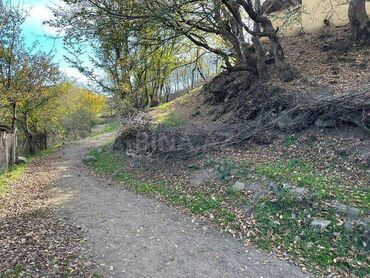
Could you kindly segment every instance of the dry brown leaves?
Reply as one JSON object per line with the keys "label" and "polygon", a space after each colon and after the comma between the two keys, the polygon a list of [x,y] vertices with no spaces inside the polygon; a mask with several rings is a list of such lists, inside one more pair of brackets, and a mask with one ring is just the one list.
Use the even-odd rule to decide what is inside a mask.
{"label": "dry brown leaves", "polygon": [[48,200],[45,191],[51,184],[55,170],[51,165],[51,158],[44,158],[31,162],[26,171],[20,179],[8,185],[7,194],[0,201],[0,277],[15,277],[15,269],[21,270],[18,277],[90,277],[90,271],[92,264],[83,256],[83,240],[81,232],[78,228],[70,225],[61,219],[56,219],[51,208],[48,204]]}

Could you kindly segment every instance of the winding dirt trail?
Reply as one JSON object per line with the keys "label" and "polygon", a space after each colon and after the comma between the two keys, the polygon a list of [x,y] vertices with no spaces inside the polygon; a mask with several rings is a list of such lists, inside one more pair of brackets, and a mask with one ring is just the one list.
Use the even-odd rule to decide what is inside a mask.
{"label": "winding dirt trail", "polygon": [[49,162],[43,169],[48,172],[48,168],[56,170],[54,177],[53,186],[49,191],[50,201],[57,212],[56,217],[65,219],[69,223],[80,227],[85,234],[86,242],[86,248],[93,261],[97,262],[99,266],[96,271],[104,277],[237,277],[307,277],[298,268],[267,254],[262,253],[252,248],[246,248],[240,243],[227,235],[223,235],[212,229],[205,230],[190,217],[182,214],[175,209],[155,200],[140,196],[119,187],[110,185],[105,181],[89,174],[83,170],[81,160],[90,149],[106,142],[113,136],[106,134],[94,138],[90,138],[66,145],[50,157]]}

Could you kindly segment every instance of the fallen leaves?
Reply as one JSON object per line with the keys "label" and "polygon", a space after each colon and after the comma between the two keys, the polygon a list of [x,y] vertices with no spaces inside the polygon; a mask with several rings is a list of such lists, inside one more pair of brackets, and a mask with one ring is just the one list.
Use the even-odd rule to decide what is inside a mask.
{"label": "fallen leaves", "polygon": [[55,176],[55,170],[52,166],[52,158],[42,158],[31,163],[22,177],[8,186],[7,194],[0,199],[1,204],[0,219],[0,277],[11,277],[91,277],[92,263],[88,261],[84,255],[82,234],[79,228],[68,224],[62,219],[58,219],[54,216],[53,211],[48,202],[46,191]]}

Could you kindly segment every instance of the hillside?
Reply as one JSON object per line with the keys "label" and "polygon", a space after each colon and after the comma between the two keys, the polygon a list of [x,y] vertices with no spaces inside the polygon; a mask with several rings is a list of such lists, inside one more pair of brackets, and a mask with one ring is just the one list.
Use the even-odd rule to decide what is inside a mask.
{"label": "hillside", "polygon": [[[172,205],[180,207],[239,239],[245,244],[253,243],[262,249],[271,251],[279,256],[288,257],[305,271],[355,276],[369,276],[367,256],[369,228],[370,194],[369,189],[370,143],[368,130],[369,109],[361,106],[365,127],[346,120],[341,116],[350,106],[354,118],[359,110],[351,106],[356,98],[367,99],[370,86],[369,80],[368,48],[358,48],[351,45],[347,28],[339,28],[330,36],[317,35],[287,38],[287,56],[301,76],[286,83],[277,78],[258,86],[268,91],[258,90],[252,86],[245,89],[245,83],[226,84],[224,91],[233,92],[215,102],[218,96],[209,89],[217,85],[217,81],[194,90],[170,102],[149,110],[146,115],[140,115],[140,121],[126,122],[114,146],[118,153],[124,151],[125,157],[109,153],[109,159],[115,161],[115,169],[121,169],[133,179],[138,180],[138,184],[132,186],[133,190],[161,199]],[[259,130],[253,123],[260,119],[259,112],[252,117],[239,116],[258,107],[267,107],[266,103],[284,111],[276,105],[305,105],[309,102],[326,104],[316,117],[299,125],[289,124],[292,119],[284,120],[285,115],[301,119],[297,113],[310,113],[299,109],[291,114],[281,114],[271,127]],[[230,134],[243,134],[245,126],[252,126],[257,132],[229,145]],[[330,109],[338,119],[323,118]],[[107,165],[97,164],[96,169],[103,172]],[[144,124],[149,118],[155,125],[149,128]],[[104,155],[98,155],[98,160],[104,159]]]}

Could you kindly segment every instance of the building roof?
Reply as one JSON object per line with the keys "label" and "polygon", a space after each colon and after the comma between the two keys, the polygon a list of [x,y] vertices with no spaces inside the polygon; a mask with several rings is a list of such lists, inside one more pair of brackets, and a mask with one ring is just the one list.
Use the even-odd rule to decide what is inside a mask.
{"label": "building roof", "polygon": [[291,6],[297,6],[302,4],[302,0],[267,0],[263,3],[262,8],[262,10],[264,14],[269,14],[274,12],[283,10]]}

